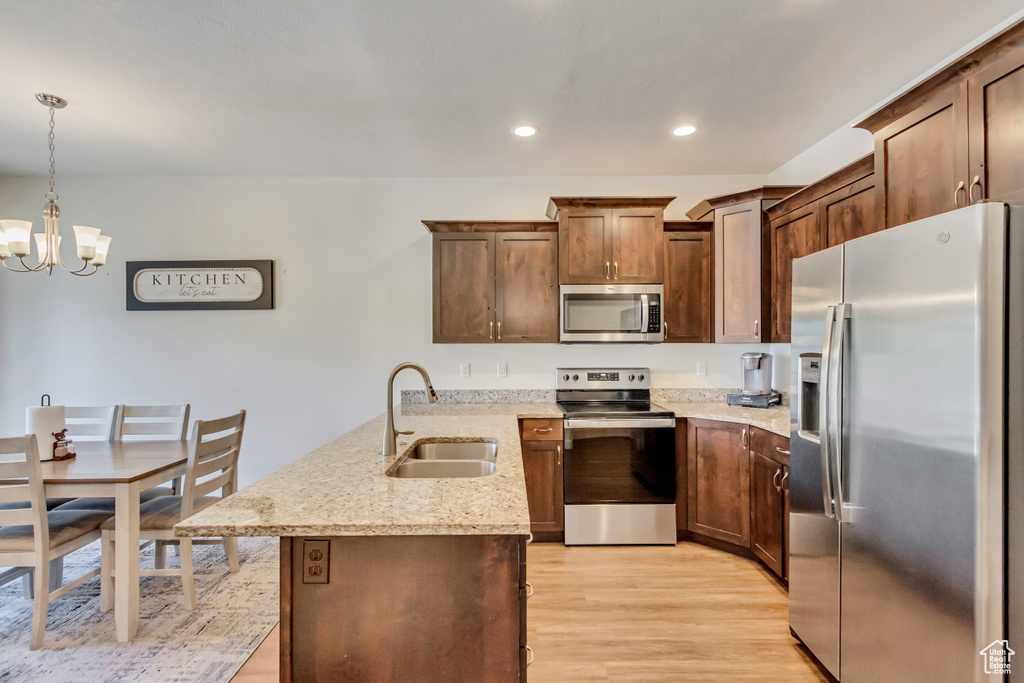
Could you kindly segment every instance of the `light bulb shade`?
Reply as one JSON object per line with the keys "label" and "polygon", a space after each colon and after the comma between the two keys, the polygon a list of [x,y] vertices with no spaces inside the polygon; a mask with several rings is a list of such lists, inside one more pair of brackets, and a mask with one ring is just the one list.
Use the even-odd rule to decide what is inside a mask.
{"label": "light bulb shade", "polygon": [[30,238],[32,225],[31,221],[8,219],[0,220],[0,225],[5,235],[10,252],[19,257],[26,256],[30,253]]}
{"label": "light bulb shade", "polygon": [[95,255],[91,262],[96,266],[100,266],[106,263],[111,237],[105,235],[101,235],[96,239],[95,251]]}
{"label": "light bulb shade", "polygon": [[[56,255],[50,255],[45,233],[36,233],[34,236],[40,263],[49,260],[51,256],[56,260]],[[57,236],[57,241],[56,248],[59,250],[60,243],[62,239],[62,236]]]}
{"label": "light bulb shade", "polygon": [[92,227],[79,225],[74,225],[73,228],[75,234],[78,257],[84,260],[91,260],[95,257],[97,240],[100,234],[100,229]]}

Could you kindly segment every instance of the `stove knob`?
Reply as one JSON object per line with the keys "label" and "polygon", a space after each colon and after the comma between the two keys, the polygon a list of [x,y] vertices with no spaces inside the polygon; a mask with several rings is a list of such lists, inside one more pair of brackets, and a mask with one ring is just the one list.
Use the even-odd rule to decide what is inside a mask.
{"label": "stove knob", "polygon": [[638,378],[641,381],[645,380],[644,379],[644,375],[642,374],[640,374]]}
{"label": "stove knob", "polygon": [[635,376],[634,374],[630,374],[628,378],[630,382],[635,380]]}
{"label": "stove knob", "polygon": [[575,381],[578,381],[579,377],[578,374],[574,374],[572,378],[574,382]]}
{"label": "stove knob", "polygon": [[569,376],[568,374],[564,374],[562,377],[563,381],[567,381],[569,380]]}

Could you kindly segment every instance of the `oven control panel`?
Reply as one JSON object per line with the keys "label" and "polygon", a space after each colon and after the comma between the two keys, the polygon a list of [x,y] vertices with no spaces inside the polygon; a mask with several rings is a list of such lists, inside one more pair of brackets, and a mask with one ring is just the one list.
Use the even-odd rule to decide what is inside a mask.
{"label": "oven control panel", "polygon": [[561,390],[612,390],[635,389],[650,389],[650,368],[561,368],[556,371],[556,389]]}

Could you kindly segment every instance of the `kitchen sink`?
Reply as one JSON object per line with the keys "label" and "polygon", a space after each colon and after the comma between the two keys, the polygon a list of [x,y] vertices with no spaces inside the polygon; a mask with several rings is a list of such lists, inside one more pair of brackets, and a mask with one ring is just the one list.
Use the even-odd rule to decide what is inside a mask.
{"label": "kitchen sink", "polygon": [[487,476],[494,473],[496,469],[496,463],[478,460],[417,460],[407,459],[390,473],[389,476],[400,478],[466,478]]}
{"label": "kitchen sink", "polygon": [[438,442],[421,444],[408,456],[408,460],[435,461],[439,460],[478,461],[496,462],[497,450],[497,441],[475,441],[473,442]]}
{"label": "kitchen sink", "polygon": [[496,440],[481,440],[468,442],[439,441],[420,444],[394,468],[388,472],[389,476],[400,478],[467,478],[488,476],[495,472],[498,445]]}

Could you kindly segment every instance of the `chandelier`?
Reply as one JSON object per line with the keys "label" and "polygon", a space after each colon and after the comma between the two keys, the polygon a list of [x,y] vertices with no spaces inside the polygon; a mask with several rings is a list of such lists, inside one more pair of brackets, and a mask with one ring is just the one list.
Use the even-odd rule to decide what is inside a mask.
{"label": "chandelier", "polygon": [[[86,276],[94,274],[106,261],[111,238],[101,234],[100,229],[87,226],[73,225],[78,255],[83,262],[82,266],[74,270],[65,265],[60,254],[61,238],[58,227],[60,211],[56,201],[59,197],[54,190],[55,159],[54,154],[54,115],[56,109],[62,109],[68,105],[67,101],[55,95],[40,93],[35,95],[38,101],[49,108],[50,121],[49,144],[49,190],[44,196],[46,200],[43,213],[44,232],[32,234],[32,221],[8,219],[0,219],[0,263],[9,270],[16,272],[29,272],[45,270],[49,275],[56,264],[73,275]],[[24,258],[29,256],[33,236],[36,245],[38,263],[31,267]],[[22,267],[11,267],[6,261],[13,256],[17,258]],[[84,273],[91,264],[92,269]]]}

